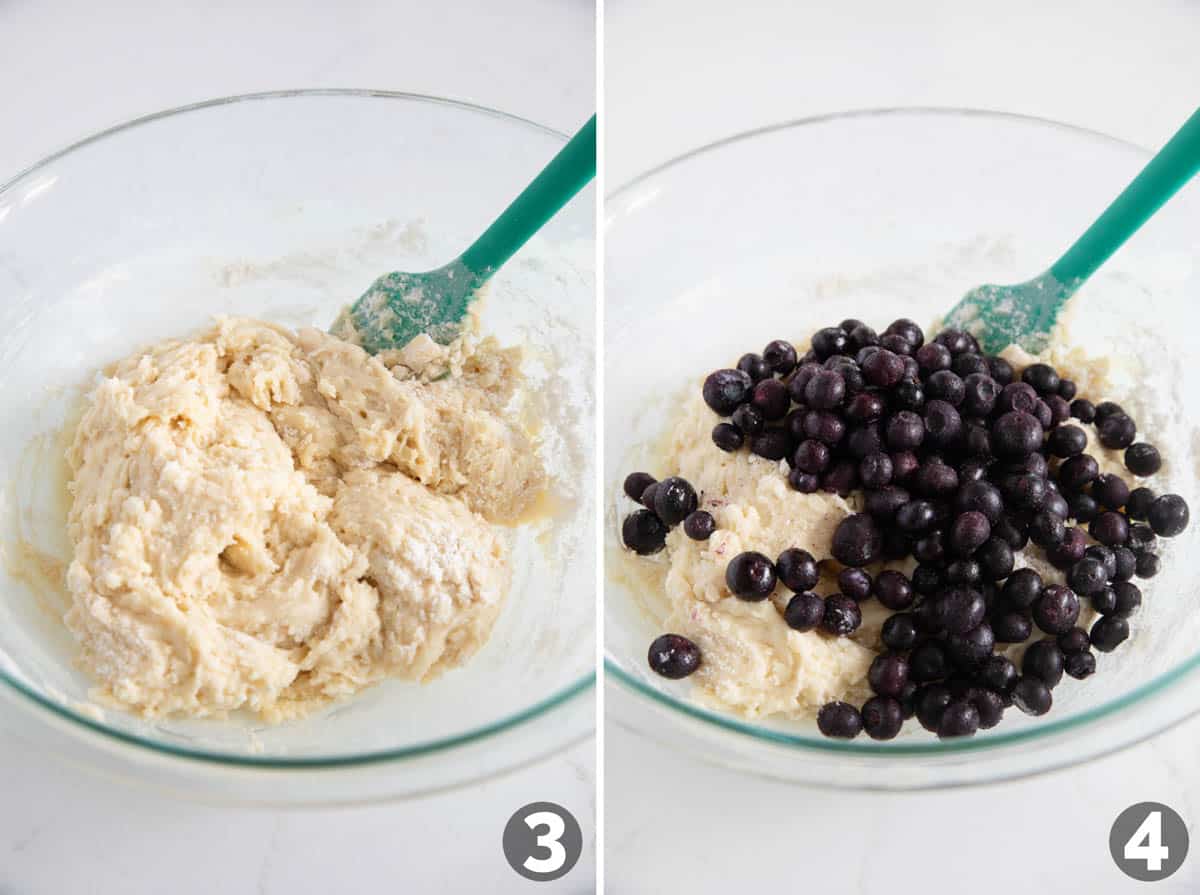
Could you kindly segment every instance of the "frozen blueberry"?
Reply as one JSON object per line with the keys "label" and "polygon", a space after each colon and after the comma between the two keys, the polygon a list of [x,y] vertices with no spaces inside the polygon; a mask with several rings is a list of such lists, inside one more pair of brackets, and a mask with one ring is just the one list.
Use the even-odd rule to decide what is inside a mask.
{"label": "frozen blueberry", "polygon": [[904,363],[898,355],[887,349],[880,349],[865,360],[862,366],[862,372],[865,379],[869,384],[881,388],[889,388],[900,381],[904,371]]}
{"label": "frozen blueberry", "polygon": [[751,452],[766,459],[775,461],[783,459],[789,452],[791,442],[786,432],[780,429],[767,429],[762,433],[751,438],[750,445]]}
{"label": "frozen blueberry", "polygon": [[1116,512],[1109,511],[1100,514],[1089,524],[1089,534],[1102,544],[1112,547],[1123,545],[1128,541],[1129,533],[1129,524],[1125,516]]}
{"label": "frozen blueberry", "polygon": [[712,410],[721,416],[728,416],[739,406],[748,400],[753,386],[750,376],[741,370],[723,369],[711,373],[704,382],[702,392],[705,401]]}
{"label": "frozen blueberry", "polygon": [[866,514],[855,514],[845,518],[838,523],[832,539],[832,555],[845,566],[861,567],[877,560],[882,552],[883,540],[880,530],[872,518]]}
{"label": "frozen blueberry", "polygon": [[659,485],[657,481],[646,487],[642,494],[639,502],[647,509],[654,513],[655,510],[655,499]]}
{"label": "frozen blueberry", "polygon": [[1116,591],[1111,587],[1106,587],[1090,596],[1090,601],[1093,608],[1096,612],[1106,615],[1112,613],[1116,607]]}
{"label": "frozen blueberry", "polygon": [[994,655],[987,659],[977,674],[980,681],[989,689],[1004,694],[1010,694],[1019,677],[1016,667],[1009,657],[1001,655]]}
{"label": "frozen blueberry", "polygon": [[1183,532],[1187,527],[1189,520],[1189,510],[1186,502],[1182,497],[1176,494],[1167,494],[1159,497],[1151,504],[1147,516],[1150,526],[1156,534],[1166,537],[1173,537]]}
{"label": "frozen blueberry", "polygon": [[882,522],[889,522],[893,520],[898,509],[909,502],[911,497],[906,490],[894,485],[888,485],[881,488],[866,491],[864,497],[864,509],[872,516]]}
{"label": "frozen blueberry", "polygon": [[969,671],[973,671],[981,666],[992,654],[996,641],[993,629],[986,621],[964,634],[950,634],[946,640],[946,652],[949,659],[959,668]]}
{"label": "frozen blueberry", "polygon": [[953,699],[951,692],[944,684],[932,683],[924,687],[919,688],[914,697],[917,718],[922,727],[932,732],[936,732],[946,708]]}
{"label": "frozen blueberry", "polygon": [[849,460],[842,460],[834,463],[826,472],[821,475],[821,489],[828,492],[837,493],[843,497],[847,496],[858,486],[857,469],[857,464]]}
{"label": "frozen blueberry", "polygon": [[923,596],[932,596],[940,590],[944,582],[941,572],[938,567],[922,563],[917,565],[912,574],[911,580],[913,591]]}
{"label": "frozen blueberry", "polygon": [[845,434],[846,427],[844,421],[834,413],[827,411],[809,411],[804,415],[802,427],[804,438],[816,440],[832,447],[840,443]]}
{"label": "frozen blueberry", "polygon": [[931,374],[925,381],[924,390],[928,399],[935,399],[943,401],[956,407],[963,401],[965,394],[965,383],[959,375],[949,370],[940,370]]}
{"label": "frozen blueberry", "polygon": [[948,348],[938,343],[933,342],[924,345],[916,351],[914,356],[922,373],[931,374],[943,370],[950,370],[952,363],[952,356]]}
{"label": "frozen blueberry", "polygon": [[1096,409],[1093,403],[1085,399],[1076,399],[1071,402],[1070,406],[1071,416],[1085,423],[1090,423],[1094,421],[1096,417]]}
{"label": "frozen blueberry", "polygon": [[1088,546],[1085,551],[1085,558],[1099,561],[1103,567],[1105,580],[1110,582],[1117,574],[1117,559],[1114,549],[1100,544]]}
{"label": "frozen blueberry", "polygon": [[896,654],[883,654],[875,657],[870,666],[868,676],[868,681],[873,692],[882,696],[899,697],[908,681],[909,668],[908,662],[903,656]]}
{"label": "frozen blueberry", "polygon": [[940,530],[936,530],[914,541],[912,548],[913,556],[921,563],[941,563],[945,557],[945,551],[944,536]]}
{"label": "frozen blueberry", "polygon": [[1004,414],[993,424],[992,435],[993,448],[999,458],[1020,459],[1041,448],[1044,430],[1039,421],[1032,415],[1023,411],[1015,410]]}
{"label": "frozen blueberry", "polygon": [[896,411],[905,410],[917,412],[922,410],[925,402],[925,396],[924,389],[918,381],[906,378],[902,380],[892,389],[890,405]]}
{"label": "frozen blueberry", "polygon": [[1006,578],[1012,573],[1015,562],[1015,558],[1012,548],[1000,537],[992,536],[976,551],[975,558],[979,563],[985,578],[996,581]]}
{"label": "frozen blueberry", "polygon": [[996,411],[1001,414],[1017,411],[1033,414],[1036,410],[1037,404],[1039,399],[1035,390],[1028,383],[1014,382],[1003,387],[996,405]]}
{"label": "frozen blueberry", "polygon": [[1113,616],[1104,616],[1095,622],[1090,633],[1090,637],[1093,647],[1102,652],[1111,652],[1129,637],[1129,625],[1125,619]]}
{"label": "frozen blueberry", "polygon": [[958,475],[953,467],[939,460],[932,458],[921,464],[914,476],[912,484],[913,489],[925,497],[948,497],[957,490],[959,483]]}
{"label": "frozen blueberry", "polygon": [[1029,525],[1029,538],[1036,544],[1044,548],[1052,547],[1062,542],[1065,535],[1066,527],[1064,518],[1052,512],[1044,510],[1035,514]]}
{"label": "frozen blueberry", "polygon": [[959,515],[954,521],[951,527],[949,537],[949,544],[952,550],[962,556],[969,556],[991,536],[991,526],[987,517],[980,511],[969,511]]}
{"label": "frozen blueberry", "polygon": [[1134,420],[1124,413],[1118,413],[1106,417],[1102,422],[1098,420],[1097,427],[1100,442],[1104,446],[1111,449],[1122,449],[1131,446],[1136,438],[1137,430]]}
{"label": "frozen blueberry", "polygon": [[1048,489],[1047,480],[1041,476],[1031,473],[1006,476],[1001,482],[1001,491],[1006,500],[1013,508],[1023,511],[1034,511],[1044,508]]}
{"label": "frozen blueberry", "polygon": [[847,329],[844,325],[840,327],[848,334],[848,348],[856,352],[864,348],[878,345],[880,341],[879,337],[875,330],[861,322],[856,325]]}
{"label": "frozen blueberry", "polygon": [[1076,527],[1068,527],[1062,542],[1047,550],[1047,557],[1056,568],[1066,570],[1083,558],[1087,543],[1087,539],[1083,530]]}
{"label": "frozen blueberry", "polygon": [[648,653],[648,661],[650,668],[662,676],[672,679],[680,679],[691,674],[700,666],[701,654],[699,647],[688,638],[675,634],[664,634],[655,639],[650,645]]}
{"label": "frozen blueberry", "polygon": [[1005,702],[1001,695],[989,689],[976,686],[968,689],[965,696],[977,710],[979,714],[979,729],[990,729],[998,724],[1002,719],[1005,706]]}
{"label": "frozen blueberry", "polygon": [[775,567],[778,580],[788,589],[798,593],[815,587],[819,579],[819,571],[817,562],[809,552],[799,548],[790,548],[783,551],[777,559]]}
{"label": "frozen blueberry", "polygon": [[[788,387],[779,380],[773,378],[760,381],[753,387],[751,401],[752,406],[758,409],[766,420],[771,421],[782,419],[788,411],[791,401]],[[735,425],[739,422],[735,419]]]}
{"label": "frozen blueberry", "polygon": [[648,486],[656,483],[656,479],[648,473],[642,472],[634,472],[627,476],[623,484],[624,493],[631,499],[635,501],[640,501],[642,495]]}
{"label": "frozen blueberry", "polygon": [[846,636],[858,629],[862,621],[862,614],[857,602],[846,595],[836,594],[825,599],[825,611],[822,623],[822,629],[828,633],[838,636]]}
{"label": "frozen blueberry", "polygon": [[1093,674],[1096,669],[1096,657],[1090,650],[1068,654],[1064,661],[1064,669],[1067,675],[1075,679],[1082,680]]}
{"label": "frozen blueberry", "polygon": [[851,739],[857,736],[863,730],[863,719],[857,708],[845,702],[838,701],[825,704],[818,712],[817,721],[818,727],[822,734],[828,737]]}
{"label": "frozen blueberry", "polygon": [[936,731],[939,738],[948,738],[974,735],[980,727],[980,720],[979,711],[973,703],[966,699],[958,699],[949,703],[943,711]]}
{"label": "frozen blueberry", "polygon": [[828,327],[817,331],[813,336],[811,342],[813,352],[822,361],[832,355],[845,353],[849,344],[849,334],[836,327]]}
{"label": "frozen blueberry", "polygon": [[1091,496],[1083,492],[1077,492],[1071,494],[1067,500],[1068,508],[1068,517],[1082,523],[1088,523],[1096,516],[1099,510],[1097,503]]}
{"label": "frozen blueberry", "polygon": [[914,598],[913,588],[909,581],[902,573],[892,570],[886,570],[879,573],[876,577],[873,584],[873,592],[881,604],[887,608],[896,611],[906,609],[912,605]]}
{"label": "frozen blueberry", "polygon": [[863,729],[874,740],[890,740],[898,735],[903,725],[904,715],[901,703],[897,698],[876,696],[871,698],[863,705],[861,713]]}
{"label": "frozen blueberry", "polygon": [[673,476],[659,482],[654,497],[654,509],[659,518],[668,526],[676,525],[698,508],[698,497],[692,485],[681,477]]}
{"label": "frozen blueberry", "polygon": [[820,364],[813,362],[803,362],[793,373],[787,381],[789,392],[793,400],[799,404],[804,404],[806,399],[807,386],[822,368]]}
{"label": "frozen blueberry", "polygon": [[698,510],[688,515],[684,520],[683,525],[685,534],[693,540],[702,541],[708,540],[716,529],[716,523],[714,517],[706,511]]}
{"label": "frozen blueberry", "polygon": [[816,629],[822,624],[825,614],[825,599],[811,592],[802,592],[794,595],[789,601],[784,611],[784,621],[791,628],[798,631],[808,631]]}
{"label": "frozen blueberry", "polygon": [[947,583],[955,585],[972,586],[978,586],[983,579],[982,567],[978,562],[972,559],[957,559],[947,566],[945,572],[945,579]]}
{"label": "frozen blueberry", "polygon": [[987,372],[975,372],[965,377],[964,384],[964,394],[960,410],[969,415],[977,417],[985,417],[990,414],[995,406],[1001,391],[1001,387]]}
{"label": "frozen blueberry", "polygon": [[953,587],[947,589],[935,599],[933,613],[938,625],[950,633],[965,633],[976,627],[983,619],[986,612],[986,604],[980,591],[967,588]]}
{"label": "frozen blueberry", "polygon": [[1114,572],[1111,578],[1116,581],[1129,581],[1133,576],[1136,569],[1136,554],[1126,546],[1119,546],[1112,549],[1114,557]]}
{"label": "frozen blueberry", "polygon": [[895,451],[890,455],[893,463],[893,481],[907,485],[912,477],[919,468],[920,462],[913,451]]}
{"label": "frozen blueberry", "polygon": [[1125,451],[1124,460],[1127,469],[1135,475],[1142,477],[1153,475],[1161,469],[1162,463],[1161,456],[1157,448],[1150,444],[1142,442],[1130,445]]}
{"label": "frozen blueberry", "polygon": [[810,408],[821,410],[831,410],[842,404],[846,394],[845,381],[840,373],[834,371],[821,369],[808,382],[804,392],[805,402]]}
{"label": "frozen blueberry", "polygon": [[993,534],[1006,542],[1014,551],[1023,549],[1028,543],[1027,526],[1020,525],[1012,516],[1007,514],[993,525]]}
{"label": "frozen blueberry", "polygon": [[1042,510],[1053,513],[1061,518],[1065,519],[1069,517],[1071,513],[1070,507],[1066,498],[1061,494],[1056,485],[1052,480],[1048,480],[1048,489],[1042,504]]}
{"label": "frozen blueberry", "polygon": [[737,450],[744,444],[744,436],[740,429],[729,423],[721,423],[716,425],[712,431],[712,441],[717,447],[726,452],[732,452]]}
{"label": "frozen blueberry", "polygon": [[747,374],[754,383],[772,376],[772,370],[766,360],[759,355],[752,353],[747,353],[740,358],[736,366],[738,370]]}
{"label": "frozen blueberry", "polygon": [[[730,418],[733,425],[737,427],[743,434],[752,436],[760,434],[766,429],[766,418],[763,411],[752,403],[746,403],[734,410]],[[779,380],[767,380],[780,385]]]}
{"label": "frozen blueberry", "polygon": [[1160,566],[1160,560],[1155,554],[1144,551],[1136,554],[1136,559],[1135,574],[1139,577],[1145,579],[1151,578],[1158,574]]}
{"label": "frozen blueberry", "polygon": [[800,443],[793,455],[792,462],[793,467],[807,473],[816,475],[824,471],[829,465],[831,461],[831,451],[828,445],[813,439],[809,439]]}
{"label": "frozen blueberry", "polygon": [[1031,676],[1040,680],[1052,689],[1060,682],[1063,673],[1065,656],[1055,641],[1050,639],[1044,639],[1031,644],[1026,650],[1022,659],[1022,671],[1025,676]]}
{"label": "frozen blueberry", "polygon": [[1054,368],[1044,363],[1035,363],[1026,368],[1023,372],[1021,377],[1022,381],[1032,386],[1039,394],[1044,395],[1056,394],[1061,382],[1060,378]]}
{"label": "frozen blueberry", "polygon": [[622,538],[625,546],[640,555],[650,555],[658,552],[664,548],[667,528],[664,524],[654,513],[647,509],[641,509],[627,516],[622,525]]}
{"label": "frozen blueberry", "polygon": [[1032,609],[1033,619],[1040,629],[1050,634],[1061,634],[1073,627],[1079,616],[1080,610],[1079,598],[1074,591],[1061,585],[1048,585],[1034,603]]}
{"label": "frozen blueberry", "polygon": [[1057,643],[1065,655],[1086,651],[1090,648],[1090,640],[1086,631],[1079,627],[1074,627],[1058,636]]}
{"label": "frozen blueberry", "polygon": [[1077,385],[1074,381],[1066,379],[1061,379],[1058,391],[1058,395],[1068,402],[1076,398],[1077,391]]}
{"label": "frozen blueberry", "polygon": [[1125,503],[1125,510],[1127,517],[1138,522],[1146,519],[1150,508],[1156,498],[1155,493],[1148,487],[1139,487],[1131,491]]}
{"label": "frozen blueberry", "polygon": [[943,400],[927,400],[924,409],[925,443],[936,448],[945,448],[954,446],[963,435],[963,425],[961,417],[953,405]]}
{"label": "frozen blueberry", "polygon": [[901,612],[891,615],[883,624],[881,630],[881,640],[889,649],[897,651],[909,651],[916,645],[918,638],[918,631],[913,617],[910,613]]}
{"label": "frozen blueberry", "polygon": [[1054,456],[1065,458],[1081,454],[1086,449],[1087,441],[1085,432],[1079,427],[1072,425],[1062,425],[1057,427],[1050,433],[1047,444],[1050,451]]}
{"label": "frozen blueberry", "polygon": [[857,568],[845,568],[838,575],[838,584],[840,592],[860,602],[867,599],[870,595],[872,590],[872,578],[864,571]]}
{"label": "frozen blueberry", "polygon": [[1008,604],[1016,608],[1023,609],[1031,607],[1041,594],[1043,590],[1043,582],[1041,577],[1035,570],[1028,568],[1016,570],[1005,582],[1002,592],[1004,597]]}
{"label": "frozen blueberry", "polygon": [[1052,695],[1045,683],[1036,677],[1028,676],[1023,676],[1018,681],[1013,690],[1013,702],[1019,710],[1029,715],[1038,716],[1046,714],[1052,706]]}
{"label": "frozen blueberry", "polygon": [[1113,611],[1109,614],[1121,618],[1128,618],[1142,605],[1142,594],[1140,589],[1135,585],[1129,582],[1117,582],[1112,585],[1115,596]]}
{"label": "frozen blueberry", "polygon": [[797,366],[797,351],[790,343],[783,340],[774,340],[765,347],[762,353],[762,358],[771,370],[781,376],[786,376]]}
{"label": "frozen blueberry", "polygon": [[1109,417],[1120,414],[1125,415],[1124,409],[1119,405],[1114,402],[1109,401],[1105,401],[1096,406],[1095,411],[1095,422],[1099,424]]}
{"label": "frozen blueberry", "polygon": [[1109,576],[1103,563],[1095,558],[1090,558],[1086,556],[1072,565],[1067,574],[1067,583],[1077,594],[1090,595],[1099,591],[1105,587]]}
{"label": "frozen blueberry", "polygon": [[881,452],[868,455],[862,459],[859,465],[859,478],[865,488],[880,488],[889,484],[893,474],[893,466],[890,456]]}
{"label": "frozen blueberry", "polygon": [[939,332],[934,341],[947,347],[952,355],[956,356],[965,353],[970,352],[978,346],[974,338],[964,331],[956,328],[946,328]]}
{"label": "frozen blueberry", "polygon": [[1113,474],[1100,474],[1091,483],[1091,495],[1100,505],[1112,509],[1118,509],[1123,506],[1129,497],[1130,491],[1129,487],[1121,477]]}
{"label": "frozen blueberry", "polygon": [[914,411],[904,410],[896,413],[889,419],[885,428],[885,436],[888,447],[892,450],[913,450],[922,444],[925,434],[925,427],[924,420]]}
{"label": "frozen blueberry", "polygon": [[1015,373],[1010,363],[1002,357],[996,356],[986,356],[989,373],[1002,388],[1013,382],[1015,377]]}
{"label": "frozen blueberry", "polygon": [[915,322],[908,318],[899,318],[888,325],[885,331],[885,335],[900,335],[909,345],[913,352],[923,346],[925,337],[922,328]]}
{"label": "frozen blueberry", "polygon": [[990,376],[986,359],[982,355],[975,353],[965,353],[954,358],[951,369],[965,381],[969,375],[982,374]]}
{"label": "frozen blueberry", "polygon": [[909,656],[909,678],[919,684],[942,679],[946,674],[948,666],[944,649],[938,642],[928,641],[916,647]]}
{"label": "frozen blueberry", "polygon": [[1130,526],[1128,545],[1136,552],[1140,550],[1155,552],[1157,548],[1157,538],[1153,529],[1148,524],[1135,524]]}
{"label": "frozen blueberry", "polygon": [[954,503],[954,509],[960,513],[970,511],[977,511],[983,514],[989,523],[993,524],[997,522],[1003,514],[1004,506],[1003,499],[999,490],[991,483],[984,480],[963,484],[955,496]]}
{"label": "frozen blueberry", "polygon": [[1099,467],[1096,459],[1086,453],[1067,458],[1058,469],[1058,483],[1066,490],[1080,490],[1098,477],[1099,473]]}
{"label": "frozen blueberry", "polygon": [[743,600],[756,601],[766,599],[774,589],[777,579],[776,569],[768,558],[759,552],[749,551],[736,555],[726,567],[725,582],[731,593]]}
{"label": "frozen blueberry", "polygon": [[788,474],[788,479],[789,483],[793,489],[801,493],[814,493],[820,488],[820,477],[814,474],[806,473],[797,468],[792,468]]}
{"label": "frozen blueberry", "polygon": [[1025,613],[1018,611],[1007,611],[994,616],[992,622],[992,628],[996,641],[1004,643],[1023,643],[1032,635],[1032,621]]}

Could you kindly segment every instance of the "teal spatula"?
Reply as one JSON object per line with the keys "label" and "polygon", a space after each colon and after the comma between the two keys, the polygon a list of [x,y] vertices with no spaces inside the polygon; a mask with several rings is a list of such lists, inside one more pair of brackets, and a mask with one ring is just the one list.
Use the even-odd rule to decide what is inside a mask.
{"label": "teal spatula", "polygon": [[1200,169],[1200,112],[1199,108],[1151,161],[1074,244],[1046,272],[1031,280],[1010,286],[984,285],[971,290],[945,317],[946,326],[966,329],[977,336],[986,352],[995,353],[1013,342],[1035,354],[1048,344],[1049,335],[1063,306],[1088,278]]}
{"label": "teal spatula", "polygon": [[596,175],[596,119],[594,115],[557,155],[469,248],[453,261],[437,269],[421,273],[393,272],[381,276],[349,309],[348,316],[360,344],[370,353],[401,347],[422,332],[445,345],[457,337],[469,307],[481,285]]}

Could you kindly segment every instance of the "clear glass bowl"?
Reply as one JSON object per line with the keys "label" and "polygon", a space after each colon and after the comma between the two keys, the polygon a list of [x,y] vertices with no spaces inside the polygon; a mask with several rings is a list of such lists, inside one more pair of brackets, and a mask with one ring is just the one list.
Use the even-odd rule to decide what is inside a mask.
{"label": "clear glass bowl", "polygon": [[[646,464],[675,397],[702,375],[775,338],[796,338],[851,315],[880,326],[901,315],[927,323],[975,284],[1017,282],[1041,271],[1078,235],[1146,162],[1148,152],[1097,133],[1025,117],[961,110],[881,110],[791,122],[724,140],[665,164],[616,191],[606,202],[606,346],[605,417],[606,547],[610,570],[621,568],[618,509],[622,476]],[[1200,544],[1200,524],[1172,542],[1163,572],[1150,584],[1130,642],[1100,660],[1099,673],[1083,683],[1067,679],[1055,690],[1055,711],[1037,720],[1009,710],[1002,725],[967,740],[938,741],[912,724],[893,742],[825,740],[811,723],[750,721],[689,700],[687,683],[661,679],[646,668],[646,645],[659,633],[631,576],[608,574],[605,616],[608,719],[656,739],[754,774],[837,787],[904,789],[978,783],[1042,771],[1095,757],[1147,737],[1200,710],[1200,660],[1195,583],[1186,566]],[[1107,330],[1111,341],[1088,346],[1094,354],[1129,352],[1132,345],[1154,344],[1177,358],[1195,357],[1200,346],[1195,305],[1200,237],[1200,190],[1195,183],[1161,211],[1086,287],[1128,296]],[[1173,485],[1195,505],[1194,422],[1179,443],[1159,444],[1172,466]],[[1185,421],[1200,419],[1200,365],[1182,368],[1176,412]]]}
{"label": "clear glass bowl", "polygon": [[563,144],[565,135],[495,111],[427,97],[361,91],[303,91],[223,99],[151,116],[97,135],[47,159],[0,188],[0,387],[4,394],[0,481],[6,482],[0,611],[0,689],[21,711],[6,713],[6,725],[92,766],[212,797],[274,802],[381,799],[427,792],[472,781],[530,762],[586,737],[594,729],[594,636],[595,506],[593,493],[594,193],[581,194],[496,276],[482,314],[484,331],[529,346],[532,387],[547,395],[543,448],[562,508],[545,532],[523,530],[516,536],[513,591],[490,641],[470,663],[427,685],[387,682],[305,720],[270,727],[252,718],[215,721],[148,720],[88,704],[89,680],[73,667],[74,642],[61,623],[64,596],[54,584],[54,562],[68,558],[60,431],[98,368],[156,340],[199,330],[217,314],[245,314],[296,326],[325,326],[379,274],[392,269],[421,270],[445,263],[470,242]]}

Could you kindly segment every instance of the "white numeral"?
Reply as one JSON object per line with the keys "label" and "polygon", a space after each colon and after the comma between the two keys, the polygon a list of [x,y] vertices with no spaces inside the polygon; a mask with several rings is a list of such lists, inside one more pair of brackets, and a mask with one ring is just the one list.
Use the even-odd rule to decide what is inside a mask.
{"label": "white numeral", "polygon": [[546,811],[532,812],[524,820],[531,830],[535,831],[540,826],[546,826],[547,832],[538,836],[535,842],[538,846],[549,850],[550,854],[547,858],[527,857],[523,863],[524,867],[532,873],[551,873],[560,869],[566,863],[567,853],[560,841],[565,831],[565,823],[558,814]]}
{"label": "white numeral", "polygon": [[1169,849],[1162,842],[1162,812],[1152,810],[1124,846],[1124,857],[1128,860],[1140,860],[1145,862],[1149,871],[1160,871],[1164,860],[1169,857]]}

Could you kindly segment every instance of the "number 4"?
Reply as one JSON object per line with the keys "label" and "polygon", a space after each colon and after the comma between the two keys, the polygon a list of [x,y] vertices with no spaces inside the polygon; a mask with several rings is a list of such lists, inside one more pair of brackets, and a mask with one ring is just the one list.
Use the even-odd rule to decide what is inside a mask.
{"label": "number 4", "polygon": [[1125,844],[1123,853],[1126,860],[1140,860],[1145,862],[1148,871],[1161,871],[1164,860],[1169,857],[1169,848],[1162,843],[1162,813],[1158,811],[1151,811]]}
{"label": "number 4", "polygon": [[532,873],[553,873],[562,868],[567,859],[566,850],[560,841],[565,831],[564,820],[557,814],[546,810],[530,813],[524,820],[528,827],[535,831],[540,826],[544,826],[548,832],[537,836],[536,845],[549,851],[549,856],[545,858],[535,858],[531,856],[525,859],[523,866]]}

